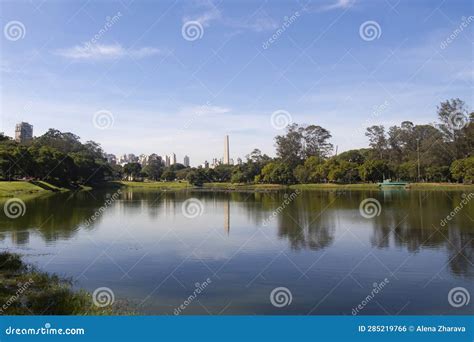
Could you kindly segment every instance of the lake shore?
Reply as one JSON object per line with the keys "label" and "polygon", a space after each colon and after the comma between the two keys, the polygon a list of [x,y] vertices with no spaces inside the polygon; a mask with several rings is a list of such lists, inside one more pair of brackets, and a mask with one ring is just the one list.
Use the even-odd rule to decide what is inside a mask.
{"label": "lake shore", "polygon": [[[253,184],[222,182],[223,183],[204,183],[202,187],[193,186],[184,181],[158,182],[113,181],[103,185],[109,187],[124,187],[133,189],[157,191],[178,191],[190,189],[199,190],[224,191],[270,191],[294,189],[303,190],[379,190],[379,186],[375,183],[339,184],[328,183],[320,184],[299,184],[291,185],[269,184]],[[58,192],[63,192],[70,191],[73,189],[61,187],[42,181],[33,182],[23,181],[0,181],[0,197],[33,196]],[[409,190],[447,191],[452,190],[474,190],[474,184],[444,183],[410,183]],[[82,186],[72,190],[91,190],[91,187]]]}
{"label": "lake shore", "polygon": [[0,252],[0,304],[0,315],[109,315],[114,313],[110,307],[104,308],[99,308],[94,302],[91,294],[82,290],[76,291],[72,289],[71,281],[39,271],[23,262],[20,255],[8,252]]}

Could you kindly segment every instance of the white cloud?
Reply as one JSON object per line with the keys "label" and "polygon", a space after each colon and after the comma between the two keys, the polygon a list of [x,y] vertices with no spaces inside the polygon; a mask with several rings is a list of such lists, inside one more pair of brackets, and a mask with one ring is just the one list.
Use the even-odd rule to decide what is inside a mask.
{"label": "white cloud", "polygon": [[330,4],[323,6],[318,9],[321,11],[328,11],[340,9],[347,9],[353,7],[356,1],[357,0],[336,0],[336,1]]}
{"label": "white cloud", "polygon": [[75,46],[68,48],[56,50],[55,53],[59,55],[67,58],[80,60],[105,59],[121,58],[127,56],[138,58],[142,58],[161,53],[159,49],[151,47],[144,47],[136,49],[125,49],[119,44],[112,44],[108,45],[104,44],[97,44],[83,43],[85,44]]}

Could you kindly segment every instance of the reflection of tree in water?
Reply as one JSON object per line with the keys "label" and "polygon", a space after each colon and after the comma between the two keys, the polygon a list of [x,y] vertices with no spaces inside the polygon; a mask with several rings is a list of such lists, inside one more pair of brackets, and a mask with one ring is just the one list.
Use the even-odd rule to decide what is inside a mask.
{"label": "reflection of tree in water", "polygon": [[473,245],[474,231],[470,217],[474,216],[473,211],[474,203],[469,203],[443,227],[440,222],[462,201],[461,192],[452,192],[448,194],[437,192],[410,191],[391,194],[390,199],[382,202],[382,214],[371,221],[374,231],[371,241],[373,246],[384,248],[389,247],[392,240],[395,246],[404,247],[411,252],[416,252],[423,248],[446,249],[451,271],[456,275],[472,276],[474,272],[474,260]]}
{"label": "reflection of tree in water", "polygon": [[[105,192],[94,192],[93,196],[87,192],[81,192],[77,193],[58,194],[36,197],[25,201],[26,211],[24,215],[14,219],[10,219],[4,215],[0,215],[0,232],[9,232],[13,243],[19,245],[28,244],[31,231],[39,232],[45,241],[54,241],[60,239],[68,239],[74,236],[80,226],[85,224],[86,220],[90,218],[103,205],[107,198]],[[91,229],[96,223],[100,221],[100,216],[95,222],[88,227],[83,225],[84,229]]]}

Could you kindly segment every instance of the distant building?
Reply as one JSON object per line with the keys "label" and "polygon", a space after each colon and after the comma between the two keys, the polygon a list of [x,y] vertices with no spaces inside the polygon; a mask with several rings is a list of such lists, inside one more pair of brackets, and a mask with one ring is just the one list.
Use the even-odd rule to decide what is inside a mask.
{"label": "distant building", "polygon": [[33,126],[26,122],[21,122],[16,125],[15,130],[15,140],[18,142],[23,143],[29,141],[33,138]]}
{"label": "distant building", "polygon": [[224,158],[223,163],[227,165],[227,163],[228,165],[230,160],[229,153],[229,136],[227,135],[225,136],[224,147]]}
{"label": "distant building", "polygon": [[177,162],[176,158],[176,154],[174,153],[172,154],[171,165],[175,165]]}
{"label": "distant building", "polygon": [[144,154],[141,154],[139,157],[139,162],[142,166],[146,166],[146,165],[148,161],[148,156]]}
{"label": "distant building", "polygon": [[203,169],[204,168],[209,168],[209,164],[207,160],[202,164]]}
{"label": "distant building", "polygon": [[189,167],[190,165],[190,159],[186,154],[184,157],[183,164],[185,167]]}
{"label": "distant building", "polygon": [[168,167],[170,166],[170,158],[167,154],[165,157],[165,166]]}

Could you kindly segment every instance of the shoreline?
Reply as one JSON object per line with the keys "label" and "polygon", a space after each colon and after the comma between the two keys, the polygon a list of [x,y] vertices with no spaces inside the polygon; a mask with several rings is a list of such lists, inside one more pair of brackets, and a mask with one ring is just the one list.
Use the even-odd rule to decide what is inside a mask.
{"label": "shoreline", "polygon": [[[226,182],[220,183],[204,183],[202,187],[192,186],[188,183],[183,181],[159,182],[112,181],[97,187],[82,186],[75,189],[59,187],[43,181],[39,182],[19,181],[0,181],[0,198],[15,197],[19,196],[23,197],[34,196],[73,191],[86,191],[103,188],[122,187],[147,191],[181,191],[186,190],[209,191],[221,191],[230,192],[249,191],[262,192],[299,189],[300,190],[324,190],[333,191],[337,190],[346,191],[369,190],[376,191],[381,190],[377,183],[333,184],[334,183],[302,184],[287,185],[273,184],[257,184],[235,183]],[[451,191],[470,190],[474,191],[474,184],[444,183],[411,183],[408,190],[443,191]],[[388,188],[387,191],[404,189],[399,187],[395,187],[392,189]]]}

